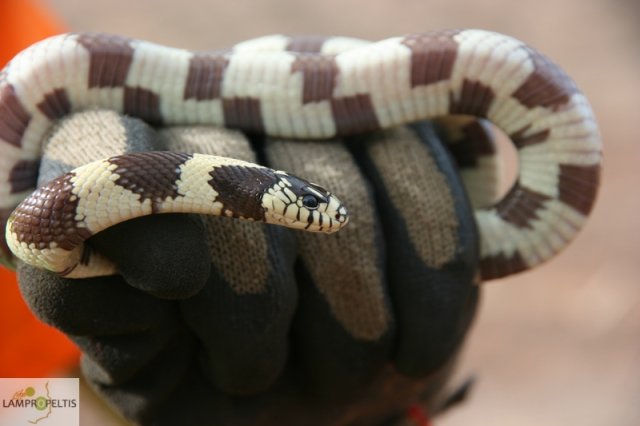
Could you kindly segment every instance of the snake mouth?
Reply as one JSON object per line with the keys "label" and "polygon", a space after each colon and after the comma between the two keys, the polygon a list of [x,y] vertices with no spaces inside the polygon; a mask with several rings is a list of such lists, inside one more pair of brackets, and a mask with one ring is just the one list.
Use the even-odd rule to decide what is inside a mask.
{"label": "snake mouth", "polygon": [[349,221],[349,215],[346,207],[339,202],[335,197],[329,196],[327,202],[323,202],[313,209],[307,208],[298,203],[293,203],[288,205],[281,211],[274,209],[265,211],[265,222],[275,224],[295,229],[318,233],[333,233],[343,228]]}

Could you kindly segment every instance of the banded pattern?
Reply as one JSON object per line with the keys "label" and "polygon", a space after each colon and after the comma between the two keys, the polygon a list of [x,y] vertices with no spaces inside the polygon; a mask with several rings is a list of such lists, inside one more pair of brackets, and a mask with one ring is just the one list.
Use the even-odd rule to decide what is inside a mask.
{"label": "banded pattern", "polygon": [[[6,226],[6,239],[10,249],[17,257],[29,264],[53,271],[63,276],[74,278],[115,274],[114,265],[98,253],[91,253],[90,246],[82,243],[89,237],[115,224],[134,218],[152,214],[179,212],[232,217],[275,224],[317,232],[335,232],[348,222],[347,211],[336,198],[317,186],[285,173],[239,160],[201,154],[189,154],[164,151],[152,151],[116,156],[86,164],[49,182],[35,191],[21,203],[9,217]],[[313,206],[306,201],[310,195],[313,199]]]}
{"label": "banded pattern", "polygon": [[449,116],[434,120],[437,127],[447,145],[448,150],[452,154],[469,197],[472,206],[477,209],[490,206],[498,200],[503,183],[506,179],[505,164],[501,155],[495,133],[487,121],[469,116]]}
{"label": "banded pattern", "polygon": [[601,144],[593,114],[585,97],[561,69],[524,43],[503,35],[479,30],[450,30],[393,38],[353,48],[354,40],[312,38],[304,40],[274,36],[239,44],[229,51],[198,53],[115,36],[94,34],[68,34],[47,39],[22,52],[0,73],[0,220],[5,222],[15,205],[33,190],[41,141],[54,120],[70,112],[98,106],[145,119],[152,124],[212,124],[283,137],[320,139],[359,133],[452,114],[470,115],[488,119],[508,134],[519,152],[520,170],[518,181],[504,199],[490,208],[476,211],[482,239],[482,276],[488,280],[530,268],[554,255],[574,237],[591,210],[600,178]]}

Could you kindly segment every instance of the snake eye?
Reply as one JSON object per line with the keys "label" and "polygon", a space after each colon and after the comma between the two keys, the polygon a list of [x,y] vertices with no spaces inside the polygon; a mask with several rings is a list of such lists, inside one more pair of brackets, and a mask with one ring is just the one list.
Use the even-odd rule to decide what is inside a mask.
{"label": "snake eye", "polygon": [[313,195],[309,194],[307,194],[303,196],[302,201],[303,206],[307,208],[308,209],[313,210],[317,208],[319,204],[319,202],[318,198]]}

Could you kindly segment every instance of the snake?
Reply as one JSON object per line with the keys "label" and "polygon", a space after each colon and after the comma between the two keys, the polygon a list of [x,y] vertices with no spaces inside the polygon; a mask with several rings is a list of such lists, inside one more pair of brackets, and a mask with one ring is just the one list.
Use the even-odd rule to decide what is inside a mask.
{"label": "snake", "polygon": [[488,120],[508,137],[518,153],[519,173],[510,190],[493,205],[474,210],[480,236],[480,276],[487,280],[534,268],[563,249],[584,225],[594,205],[601,174],[602,144],[594,114],[585,95],[559,66],[527,44],[509,36],[486,30],[465,29],[432,31],[361,43],[342,37],[292,37],[280,34],[240,43],[228,50],[198,52],[115,35],[92,33],[71,33],[50,37],[20,52],[0,73],[0,222],[6,229],[0,246],[5,264],[15,258],[72,278],[113,272],[112,264],[89,251],[84,242],[99,230],[140,215],[181,211],[238,217],[319,232],[337,231],[349,221],[345,206],[326,189],[289,174],[232,159],[170,153],[128,154],[87,164],[35,190],[43,141],[58,119],[75,112],[99,107],[142,119],[153,125],[217,125],[275,138],[327,140],[357,135],[439,117],[466,115]]}

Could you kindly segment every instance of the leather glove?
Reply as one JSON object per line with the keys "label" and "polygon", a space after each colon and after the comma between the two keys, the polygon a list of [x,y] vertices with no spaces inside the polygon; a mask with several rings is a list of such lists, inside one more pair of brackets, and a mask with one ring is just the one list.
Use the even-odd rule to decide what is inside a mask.
{"label": "leather glove", "polygon": [[477,235],[472,211],[453,161],[429,123],[342,141],[330,142],[266,140],[227,130],[202,127],[151,128],[140,121],[105,111],[90,111],[65,118],[48,137],[39,177],[41,183],[88,161],[132,151],[167,149],[235,157],[290,171],[332,190],[348,205],[351,223],[335,235],[319,235],[225,218],[184,215],[156,215],[125,222],[93,237],[90,244],[117,263],[120,275],[77,280],[67,279],[20,264],[19,283],[26,302],[40,319],[66,333],[83,350],[81,368],[91,386],[124,417],[138,424],[276,425],[387,424],[402,420],[404,411],[413,404],[423,405],[433,414],[441,407],[445,384],[477,305]]}

